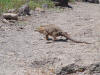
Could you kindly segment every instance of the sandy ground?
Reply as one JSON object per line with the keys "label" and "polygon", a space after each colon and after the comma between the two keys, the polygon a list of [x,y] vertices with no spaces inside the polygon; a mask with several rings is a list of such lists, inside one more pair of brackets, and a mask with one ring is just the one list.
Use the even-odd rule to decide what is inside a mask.
{"label": "sandy ground", "polygon": [[[2,24],[4,23],[0,22],[0,26],[2,26],[0,29],[0,75],[54,75],[55,72],[59,70],[62,66],[65,66],[69,64],[74,63],[81,65],[85,65],[85,66],[93,63],[100,62],[100,38],[99,40],[100,34],[100,5],[96,4],[88,3],[74,3],[76,4],[71,4],[74,8],[73,10],[66,8],[64,10],[62,9],[50,9],[45,11],[47,12],[43,13],[37,13],[33,12],[31,17],[27,17],[26,19],[28,20],[21,22],[23,21],[14,23],[16,24],[11,25],[7,24]],[[74,39],[87,41],[93,43],[91,44],[74,43],[70,41],[66,42],[62,41],[49,43],[45,40],[43,35],[39,34],[38,32],[34,32],[34,29],[39,26],[41,25],[45,25],[46,24],[55,24],[59,26],[65,31],[69,33]],[[20,28],[22,27],[23,29]]]}

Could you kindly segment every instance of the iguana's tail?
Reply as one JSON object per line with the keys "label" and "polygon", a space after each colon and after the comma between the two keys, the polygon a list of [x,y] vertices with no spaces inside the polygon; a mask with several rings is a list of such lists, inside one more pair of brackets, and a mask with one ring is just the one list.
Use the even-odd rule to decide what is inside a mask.
{"label": "iguana's tail", "polygon": [[91,44],[91,43],[83,41],[78,41],[74,39],[71,38],[67,32],[62,32],[62,34],[61,32],[62,36],[66,37],[66,39],[68,39],[76,43],[80,43]]}

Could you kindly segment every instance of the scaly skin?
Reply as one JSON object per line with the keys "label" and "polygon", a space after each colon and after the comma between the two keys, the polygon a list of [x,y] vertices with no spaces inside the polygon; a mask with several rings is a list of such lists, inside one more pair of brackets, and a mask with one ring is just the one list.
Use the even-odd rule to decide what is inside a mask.
{"label": "scaly skin", "polygon": [[84,41],[78,41],[71,38],[67,32],[63,32],[58,26],[52,24],[50,25],[44,25],[39,27],[34,31],[38,31],[40,33],[45,35],[47,41],[49,38],[49,36],[52,36],[54,41],[57,40],[56,37],[61,36],[65,37],[67,40],[70,40],[76,43],[81,43],[90,44],[92,44]]}

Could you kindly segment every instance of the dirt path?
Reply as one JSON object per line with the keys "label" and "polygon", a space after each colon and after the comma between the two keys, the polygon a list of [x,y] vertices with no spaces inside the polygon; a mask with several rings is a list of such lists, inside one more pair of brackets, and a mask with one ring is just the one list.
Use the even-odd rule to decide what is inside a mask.
{"label": "dirt path", "polygon": [[[92,63],[99,62],[100,60],[100,38],[99,40],[100,34],[100,5],[88,3],[78,3],[71,5],[75,8],[73,10],[66,8],[64,11],[56,9],[47,10],[45,13],[46,14],[34,14],[24,22],[15,23],[14,25],[8,25],[1,23],[0,24],[1,26],[2,24],[2,28],[0,28],[0,75],[38,75],[38,73],[40,73],[36,70],[39,68],[43,68],[51,72],[53,70],[49,70],[47,69],[51,67],[57,69],[61,67],[62,66],[73,63],[76,63],[80,65],[88,65]],[[68,32],[74,38],[80,40],[88,41],[94,43],[89,45],[85,44],[77,44],[70,41],[66,42],[55,42],[47,44],[47,42],[43,37],[43,36],[36,32],[34,32],[34,28],[44,24],[55,24],[61,27],[63,30]],[[40,75],[48,75],[44,72],[42,73],[39,74]],[[20,29],[20,27],[22,27],[25,29]],[[35,69],[35,73],[34,71]]]}

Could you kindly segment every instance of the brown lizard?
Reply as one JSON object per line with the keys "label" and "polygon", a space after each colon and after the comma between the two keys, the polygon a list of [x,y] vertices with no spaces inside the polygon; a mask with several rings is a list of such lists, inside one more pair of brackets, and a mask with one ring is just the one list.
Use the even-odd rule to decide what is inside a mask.
{"label": "brown lizard", "polygon": [[54,41],[57,40],[56,37],[61,36],[65,37],[67,40],[70,40],[76,43],[81,43],[90,44],[92,44],[84,41],[78,41],[71,38],[67,32],[63,32],[63,30],[59,27],[55,25],[51,24],[49,25],[44,25],[39,27],[34,30],[37,31],[40,33],[45,35],[46,36],[46,40],[48,40],[49,36],[52,36]]}

